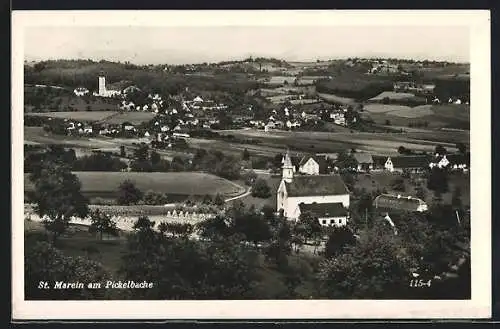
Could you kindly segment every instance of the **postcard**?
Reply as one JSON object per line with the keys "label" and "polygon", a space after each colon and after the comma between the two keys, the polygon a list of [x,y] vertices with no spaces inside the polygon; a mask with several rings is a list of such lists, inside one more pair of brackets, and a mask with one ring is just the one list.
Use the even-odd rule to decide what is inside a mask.
{"label": "postcard", "polygon": [[491,316],[490,11],[474,10],[446,10],[172,11],[14,11],[12,17],[12,170],[13,320],[133,319],[444,319],[487,318]]}

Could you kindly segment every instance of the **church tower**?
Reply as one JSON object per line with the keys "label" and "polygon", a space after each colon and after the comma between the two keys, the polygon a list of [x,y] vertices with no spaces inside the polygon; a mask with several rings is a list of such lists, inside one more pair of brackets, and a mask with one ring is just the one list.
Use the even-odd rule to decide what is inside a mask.
{"label": "church tower", "polygon": [[293,178],[294,171],[294,167],[290,158],[288,151],[287,151],[283,159],[282,164],[283,162],[282,171],[282,178],[285,182],[290,183],[292,182]]}
{"label": "church tower", "polygon": [[102,70],[99,74],[98,81],[98,94],[102,96],[106,94],[105,78],[104,73]]}

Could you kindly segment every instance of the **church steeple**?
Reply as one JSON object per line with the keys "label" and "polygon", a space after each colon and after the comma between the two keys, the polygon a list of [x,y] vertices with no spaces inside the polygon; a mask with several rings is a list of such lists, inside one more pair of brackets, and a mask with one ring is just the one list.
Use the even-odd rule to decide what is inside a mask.
{"label": "church steeple", "polygon": [[293,179],[294,167],[290,158],[288,150],[287,151],[282,161],[282,179],[286,181],[284,182],[291,183]]}

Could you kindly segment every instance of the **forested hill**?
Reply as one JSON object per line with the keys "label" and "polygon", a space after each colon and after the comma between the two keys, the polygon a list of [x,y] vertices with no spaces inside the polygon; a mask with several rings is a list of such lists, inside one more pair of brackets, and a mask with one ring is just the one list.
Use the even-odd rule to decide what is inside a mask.
{"label": "forested hill", "polygon": [[89,60],[54,60],[40,62],[33,65],[25,65],[24,70],[25,84],[37,84],[63,86],[68,88],[85,87],[91,90],[96,90],[98,83],[97,77],[102,70],[105,74],[107,83],[111,84],[123,81],[128,81],[146,91],[165,94],[177,94],[188,86],[191,91],[202,90],[225,91],[235,93],[243,93],[250,89],[256,88],[257,83],[243,74],[227,72],[220,74],[191,75],[176,71],[177,66],[172,70],[166,71],[164,65],[137,66],[133,64],[104,61],[97,62]]}

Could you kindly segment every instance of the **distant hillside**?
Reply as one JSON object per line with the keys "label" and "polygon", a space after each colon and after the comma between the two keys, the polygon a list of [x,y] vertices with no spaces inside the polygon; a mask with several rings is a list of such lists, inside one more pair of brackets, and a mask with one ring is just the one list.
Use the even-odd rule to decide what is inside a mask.
{"label": "distant hillside", "polygon": [[99,72],[104,71],[107,83],[115,83],[121,81],[129,81],[145,91],[166,94],[177,94],[187,88],[193,91],[201,91],[205,90],[224,91],[235,93],[244,93],[249,90],[257,88],[257,83],[244,75],[229,72],[213,76],[208,76],[177,74],[165,71],[159,66],[137,66],[132,64],[103,61],[97,62],[89,60],[58,60],[40,62],[33,65],[25,65],[24,70],[25,84],[40,84],[62,86],[68,87],[68,89],[79,87],[85,87],[91,90],[97,90]]}

